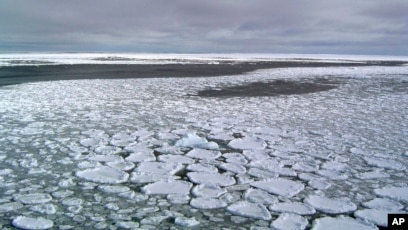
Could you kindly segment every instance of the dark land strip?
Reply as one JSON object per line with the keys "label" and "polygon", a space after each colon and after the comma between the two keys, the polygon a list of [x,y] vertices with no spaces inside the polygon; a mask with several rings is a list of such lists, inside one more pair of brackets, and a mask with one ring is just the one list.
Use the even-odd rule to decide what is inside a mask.
{"label": "dark land strip", "polygon": [[222,76],[242,74],[248,72],[260,69],[277,68],[308,67],[369,66],[397,66],[408,63],[401,61],[371,61],[359,63],[329,62],[305,61],[249,61],[247,62],[222,62],[219,64],[135,64],[131,65],[121,64],[86,64],[64,65],[17,66],[11,67],[0,67],[0,87],[3,86],[30,82],[63,80],[86,79],[115,79],[138,78],[160,78],[183,77],[201,77]]}

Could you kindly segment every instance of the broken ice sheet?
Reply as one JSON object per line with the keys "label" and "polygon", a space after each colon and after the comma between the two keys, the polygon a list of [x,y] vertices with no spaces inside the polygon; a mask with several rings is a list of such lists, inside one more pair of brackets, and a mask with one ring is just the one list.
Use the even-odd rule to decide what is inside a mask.
{"label": "broken ice sheet", "polygon": [[253,186],[266,191],[270,193],[278,195],[289,198],[294,196],[300,192],[304,189],[304,185],[302,183],[290,180],[278,178],[274,179],[270,179],[251,183],[251,186]]}
{"label": "broken ice sheet", "polygon": [[179,180],[170,180],[166,181],[159,181],[146,185],[140,189],[145,193],[148,194],[189,194],[192,186],[192,184],[188,182]]}

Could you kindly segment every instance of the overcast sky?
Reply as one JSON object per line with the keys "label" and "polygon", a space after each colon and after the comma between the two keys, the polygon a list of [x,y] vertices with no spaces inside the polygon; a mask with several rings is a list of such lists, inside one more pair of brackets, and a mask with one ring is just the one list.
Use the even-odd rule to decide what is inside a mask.
{"label": "overcast sky", "polygon": [[0,0],[0,52],[27,51],[51,51],[78,52],[82,51],[103,52],[153,52],[200,53],[212,52],[235,53],[306,53],[353,54],[408,55],[408,0],[402,0],[64,0]]}

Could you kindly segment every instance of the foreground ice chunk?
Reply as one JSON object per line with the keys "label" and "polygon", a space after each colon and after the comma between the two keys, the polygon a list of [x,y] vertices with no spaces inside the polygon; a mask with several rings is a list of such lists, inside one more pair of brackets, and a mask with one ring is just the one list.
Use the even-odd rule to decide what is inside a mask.
{"label": "foreground ice chunk", "polygon": [[246,172],[246,168],[243,166],[238,164],[232,163],[224,163],[219,166],[219,168],[220,168],[224,170],[232,172],[232,173],[241,174]]}
{"label": "foreground ice chunk", "polygon": [[199,197],[191,200],[190,205],[195,208],[202,209],[211,209],[222,208],[227,206],[227,203],[221,200],[213,198]]}
{"label": "foreground ice chunk", "polygon": [[219,170],[215,167],[209,164],[189,164],[186,169],[191,171],[202,172],[213,173],[217,173],[218,171]]}
{"label": "foreground ice chunk", "polygon": [[311,206],[303,203],[297,202],[287,202],[283,203],[279,203],[269,206],[269,208],[271,211],[287,213],[291,213],[299,215],[311,215],[316,213],[316,210]]}
{"label": "foreground ice chunk", "polygon": [[216,173],[196,172],[191,172],[187,173],[188,178],[193,182],[199,184],[207,184],[223,186],[228,186],[232,185],[236,183],[234,178],[226,175]]}
{"label": "foreground ice chunk", "polygon": [[213,142],[208,142],[207,139],[200,137],[195,134],[191,133],[188,133],[184,135],[182,139],[178,140],[175,144],[175,146],[182,147],[196,148],[209,149],[218,149],[219,147],[217,143]]}
{"label": "foreground ice chunk", "polygon": [[301,183],[290,180],[277,178],[278,179],[272,179],[261,181],[259,181],[251,183],[251,186],[267,191],[267,192],[289,198],[292,197],[300,192],[304,189],[304,185]]}
{"label": "foreground ice chunk", "polygon": [[270,220],[271,216],[269,212],[266,208],[265,206],[258,204],[251,203],[246,201],[241,201],[228,206],[227,209],[228,211],[235,215],[243,216],[253,218],[264,220]]}
{"label": "foreground ice chunk", "polygon": [[14,200],[24,204],[35,204],[46,203],[52,200],[52,198],[49,194],[43,193],[33,193],[31,194],[17,194],[13,196]]}
{"label": "foreground ice chunk", "polygon": [[305,229],[308,224],[308,223],[307,219],[299,215],[288,213],[284,213],[278,216],[278,218],[272,222],[271,226],[273,229],[282,230],[301,230]]}
{"label": "foreground ice chunk", "polygon": [[176,180],[170,180],[166,181],[160,181],[150,184],[147,185],[141,188],[142,191],[147,194],[189,194],[192,184],[188,182],[184,181]]}
{"label": "foreground ice chunk", "polygon": [[186,154],[186,156],[198,159],[206,159],[210,160],[211,159],[215,159],[222,155],[220,151],[209,150],[201,149],[194,149],[190,151]]}
{"label": "foreground ice chunk", "polygon": [[257,150],[264,149],[266,146],[266,144],[264,140],[258,138],[245,137],[243,138],[234,139],[228,143],[228,146],[234,149],[253,150]]}
{"label": "foreground ice chunk", "polygon": [[357,209],[357,207],[355,204],[348,200],[343,199],[329,198],[323,196],[311,195],[305,199],[305,202],[309,204],[315,208],[315,209],[325,213],[334,214],[345,213],[353,211]]}
{"label": "foreground ice chunk", "polygon": [[50,215],[51,214],[55,214],[57,210],[55,206],[52,204],[37,204],[39,205],[35,205],[31,207],[30,206],[30,210],[35,211],[41,213]]}
{"label": "foreground ice chunk", "polygon": [[389,169],[392,169],[402,171],[406,169],[406,168],[402,163],[392,160],[384,158],[366,157],[364,157],[364,159],[367,163],[368,165],[373,166]]}
{"label": "foreground ice chunk", "polygon": [[155,161],[156,159],[156,158],[153,153],[153,151],[151,152],[135,152],[130,154],[129,156],[125,158],[127,161],[134,162],[140,162],[151,161]]}
{"label": "foreground ice chunk", "polygon": [[379,229],[373,225],[371,225],[361,222],[349,217],[344,217],[340,216],[342,217],[335,217],[337,218],[330,217],[326,217],[317,219],[313,222],[312,229],[315,230],[328,230],[326,229],[335,230],[345,230],[343,229],[352,230],[374,230]]}
{"label": "foreground ice chunk", "polygon": [[23,216],[19,216],[15,218],[14,218],[12,222],[12,225],[18,228],[27,229],[31,229],[35,230],[46,229],[52,228],[54,224],[53,221],[41,217],[35,218]]}
{"label": "foreground ice chunk", "polygon": [[379,226],[386,227],[387,227],[388,217],[388,215],[390,212],[386,210],[369,209],[365,209],[363,210],[359,210],[354,213],[355,217],[359,218],[367,222],[375,224]]}
{"label": "foreground ice chunk", "polygon": [[386,188],[376,189],[374,190],[375,194],[392,199],[394,199],[399,201],[408,202],[408,187],[384,187]]}
{"label": "foreground ice chunk", "polygon": [[110,183],[114,184],[126,182],[128,180],[129,174],[125,172],[106,166],[101,166],[92,169],[88,169],[81,171],[76,172],[76,176],[80,178],[94,182],[103,183]]}

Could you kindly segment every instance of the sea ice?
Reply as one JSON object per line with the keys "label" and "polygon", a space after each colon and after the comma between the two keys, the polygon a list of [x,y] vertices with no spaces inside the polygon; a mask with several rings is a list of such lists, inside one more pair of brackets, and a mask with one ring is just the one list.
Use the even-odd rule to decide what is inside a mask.
{"label": "sea ice", "polygon": [[357,210],[354,214],[354,216],[363,220],[367,222],[372,223],[379,226],[386,227],[387,227],[388,218],[387,218],[390,211],[385,210],[369,209],[364,209],[362,210]]}
{"label": "sea ice", "polygon": [[243,216],[253,218],[264,220],[269,220],[271,219],[271,215],[264,205],[256,204],[245,201],[241,201],[228,206],[227,209],[228,211],[235,215]]}
{"label": "sea ice", "polygon": [[209,164],[189,164],[186,169],[190,171],[201,172],[213,173],[217,173],[218,171],[219,170],[215,167]]}
{"label": "sea ice", "polygon": [[100,185],[102,186],[98,186],[98,189],[104,192],[109,193],[121,193],[126,192],[130,190],[129,187],[123,186],[107,185]]}
{"label": "sea ice", "polygon": [[218,197],[227,192],[227,190],[216,185],[210,184],[201,184],[194,186],[194,188],[192,190],[192,194],[197,197],[214,198]]}
{"label": "sea ice", "polygon": [[86,169],[82,171],[78,171],[76,172],[76,176],[80,178],[94,182],[105,183],[110,183],[114,184],[126,182],[128,179],[129,175],[125,172],[106,166],[102,166],[91,169]]}
{"label": "sea ice", "polygon": [[35,218],[23,216],[18,216],[12,220],[12,225],[18,228],[27,229],[31,229],[35,230],[46,229],[52,228],[54,225],[53,221],[41,217]]}
{"label": "sea ice", "polygon": [[123,158],[121,156],[115,155],[96,155],[89,158],[89,160],[90,160],[102,162],[108,162],[123,161]]}
{"label": "sea ice", "polygon": [[233,140],[228,143],[228,146],[234,149],[251,150],[260,150],[265,148],[266,146],[266,145],[265,141],[259,138],[243,137],[245,138],[238,138]]}
{"label": "sea ice", "polygon": [[280,230],[301,230],[305,229],[308,224],[308,223],[307,219],[299,215],[288,213],[282,213],[277,219],[272,222],[271,226],[273,229]]}
{"label": "sea ice", "polygon": [[52,198],[49,194],[43,193],[33,193],[29,194],[17,194],[13,196],[14,200],[21,203],[26,204],[35,204],[46,203],[52,200]]}
{"label": "sea ice", "polygon": [[405,202],[408,202],[408,187],[398,187],[388,186],[386,187],[374,190],[374,191],[377,195],[392,199]]}
{"label": "sea ice", "polygon": [[9,212],[20,209],[24,207],[21,203],[17,202],[11,202],[7,203],[4,203],[0,204],[0,213],[7,212]]}
{"label": "sea ice", "polygon": [[161,155],[158,157],[158,161],[165,162],[176,163],[187,164],[191,164],[195,162],[195,160],[189,157],[180,155],[173,155],[167,154],[165,155]]}
{"label": "sea ice", "polygon": [[141,188],[142,191],[147,194],[189,194],[192,184],[188,182],[179,180],[170,180],[166,181],[158,181],[147,185]]}
{"label": "sea ice", "polygon": [[289,198],[292,197],[300,192],[304,189],[304,185],[301,183],[295,181],[284,179],[276,178],[278,179],[270,179],[251,183],[251,186],[267,191],[267,192]]}
{"label": "sea ice", "polygon": [[397,170],[402,171],[406,169],[406,168],[402,163],[392,160],[384,158],[366,157],[364,157],[364,159],[367,163],[368,165],[373,166],[384,168]]}
{"label": "sea ice", "polygon": [[35,205],[31,207],[30,206],[30,210],[45,214],[49,215],[54,214],[56,213],[57,209],[55,205],[51,204],[37,204],[39,205]]}
{"label": "sea ice", "polygon": [[201,197],[196,197],[198,198],[194,198],[190,201],[190,205],[195,208],[202,209],[211,209],[222,208],[227,206],[227,203],[221,200],[213,198]]}
{"label": "sea ice", "polygon": [[208,142],[207,139],[200,137],[193,133],[188,133],[184,135],[182,139],[178,140],[175,144],[175,146],[182,147],[196,148],[207,149],[218,149],[219,147],[217,143],[213,142]]}
{"label": "sea ice", "polygon": [[316,211],[312,206],[299,202],[286,202],[284,203],[279,203],[271,205],[269,207],[270,210],[276,212],[291,213],[299,215],[312,215],[316,213]]}
{"label": "sea ice", "polygon": [[127,161],[116,161],[112,162],[107,162],[106,165],[113,168],[118,169],[116,170],[127,171],[133,169],[135,166],[136,165],[131,162]]}
{"label": "sea ice", "polygon": [[200,224],[201,223],[194,218],[195,217],[190,218],[184,217],[176,217],[175,220],[175,224],[185,227],[192,227],[196,226]]}
{"label": "sea ice", "polygon": [[274,204],[278,202],[278,201],[277,197],[266,192],[262,190],[258,189],[254,189],[250,188],[244,194],[244,198],[249,201],[254,203],[263,204]]}
{"label": "sea ice", "polygon": [[376,226],[365,223],[349,217],[345,217],[341,216],[339,217],[325,217],[314,220],[312,227],[312,230],[328,230],[326,229],[335,230],[345,230],[343,229],[352,230],[375,230],[379,229]]}
{"label": "sea ice", "polygon": [[229,176],[217,173],[196,172],[195,172],[191,172],[187,173],[188,178],[193,182],[199,184],[207,184],[223,186],[228,186],[232,185],[236,183],[234,178]]}
{"label": "sea ice", "polygon": [[218,167],[224,170],[232,172],[232,173],[241,174],[246,172],[246,168],[243,166],[238,164],[232,163],[223,163]]}
{"label": "sea ice", "polygon": [[153,153],[153,151],[149,152],[132,152],[129,156],[125,158],[127,161],[134,162],[140,162],[151,161],[155,161],[156,159],[156,158]]}
{"label": "sea ice", "polygon": [[180,164],[176,163],[153,162],[141,162],[137,168],[136,167],[136,172],[148,173],[157,174],[168,175],[172,175],[181,170],[184,167]]}
{"label": "sea ice", "polygon": [[186,156],[199,159],[206,159],[210,160],[211,159],[215,159],[222,155],[220,151],[211,150],[201,149],[194,148],[186,154]]}
{"label": "sea ice", "polygon": [[309,204],[315,208],[317,210],[326,213],[333,214],[337,214],[351,212],[357,209],[357,207],[355,204],[348,200],[336,198],[328,198],[323,196],[311,195],[305,199],[305,202]]}
{"label": "sea ice", "polygon": [[362,203],[363,206],[372,209],[387,210],[396,212],[404,207],[402,204],[396,201],[388,199],[380,198],[374,198],[374,199],[367,202]]}

